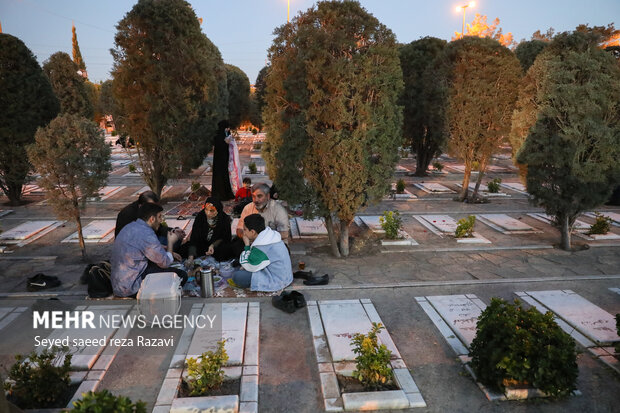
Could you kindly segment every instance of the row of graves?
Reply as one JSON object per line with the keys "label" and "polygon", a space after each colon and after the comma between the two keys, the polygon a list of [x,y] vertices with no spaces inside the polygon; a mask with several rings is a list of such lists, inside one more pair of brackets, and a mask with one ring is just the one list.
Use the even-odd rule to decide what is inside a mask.
{"label": "row of graves", "polygon": [[[200,318],[213,320],[209,329],[197,323],[184,324],[173,331],[161,325],[152,326],[148,340],[171,340],[163,342],[173,354],[155,402],[154,412],[217,411],[257,412],[259,404],[260,370],[260,302],[194,302],[184,306],[183,314],[193,320]],[[327,300],[309,301],[306,307],[313,347],[313,361],[316,365],[324,409],[329,412],[413,408],[426,407],[427,403],[399,349],[408,343],[395,343],[388,328],[376,330],[375,325],[386,326],[370,298],[347,300]],[[550,311],[556,323],[582,348],[591,356],[620,374],[618,355],[612,346],[620,342],[613,314],[571,290],[548,290],[544,291],[516,291],[513,295],[543,313]],[[423,311],[436,327],[434,334],[443,339],[490,401],[499,401],[547,396],[534,388],[507,389],[503,393],[478,383],[470,365],[470,347],[477,333],[477,321],[487,305],[473,293],[435,296],[420,296],[411,301],[412,311]],[[71,379],[78,387],[69,404],[84,392],[97,389],[122,347],[129,345],[128,340],[141,340],[130,323],[118,323],[93,330],[71,325],[51,331],[46,340],[70,338],[69,344],[72,368]],[[389,367],[393,375],[393,387],[376,391],[354,391],[350,383],[357,363],[353,339],[359,334],[367,335],[372,331],[376,332],[377,342],[389,351]],[[226,395],[188,398],[182,382],[188,380],[188,358],[197,358],[207,351],[216,352],[222,340],[228,357],[223,369],[226,379],[233,382]],[[75,310],[92,312],[96,320],[107,317],[123,318],[140,314],[153,314],[138,304],[121,302],[113,305],[90,304],[79,306]],[[12,323],[29,314],[28,307],[0,307],[0,331],[9,328]],[[620,288],[611,288],[602,294],[620,295]],[[578,389],[572,395],[577,398],[580,394]]]}
{"label": "row of graves", "polygon": [[[457,238],[453,237],[457,228],[459,216],[447,214],[413,214],[411,222],[398,232],[396,239],[382,239],[382,245],[416,246],[421,243],[415,240],[416,234],[424,235],[425,242],[439,241],[437,238],[430,238],[427,234],[433,234],[440,239],[454,239],[455,244],[492,244],[490,240],[481,233],[479,223],[471,237]],[[476,214],[476,220],[483,224],[486,232],[511,236],[520,235],[530,235],[553,231],[553,218],[543,213],[533,212],[515,217],[500,213]],[[24,246],[36,241],[63,225],[65,221],[55,220],[30,220],[12,225],[14,220],[4,219],[2,223],[3,231],[0,235],[0,245],[9,246],[16,248]],[[605,234],[587,234],[597,218],[594,212],[585,213],[576,221],[573,229],[575,235],[589,242],[606,242],[620,245],[620,213],[612,211],[604,211],[602,215],[608,217],[612,222],[611,230]],[[173,206],[165,213],[167,226],[176,227],[189,231],[193,222],[193,217],[200,212],[208,195],[206,190],[203,195],[191,194],[188,200]],[[290,218],[290,231],[293,239],[313,239],[327,237],[327,230],[322,219],[308,220],[299,217]],[[108,243],[113,239],[115,219],[96,219],[87,223],[83,228],[83,236],[87,243]],[[355,218],[355,223],[360,227],[369,229],[381,239],[385,232],[381,223],[381,215],[360,215]],[[60,241],[66,243],[78,242],[77,231]],[[236,225],[233,221],[232,233],[235,233]],[[501,244],[502,237],[498,236]]]}

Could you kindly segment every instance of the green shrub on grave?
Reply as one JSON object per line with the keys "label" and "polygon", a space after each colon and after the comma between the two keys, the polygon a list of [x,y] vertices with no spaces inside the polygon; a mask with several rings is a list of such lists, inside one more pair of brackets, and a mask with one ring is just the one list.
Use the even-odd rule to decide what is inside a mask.
{"label": "green shrub on grave", "polygon": [[498,193],[500,189],[500,185],[502,181],[501,178],[494,178],[492,181],[488,182],[487,186],[489,194],[490,193]]}
{"label": "green shrub on grave", "polygon": [[255,163],[254,162],[250,162],[248,166],[249,172],[251,174],[256,174],[257,172],[257,167]]}
{"label": "green shrub on grave", "polygon": [[55,346],[50,349],[45,349],[39,354],[33,350],[28,356],[20,355],[15,356],[16,361],[9,370],[8,379],[4,384],[4,389],[7,393],[7,397],[15,402],[21,409],[57,407],[68,395],[70,380],[69,374],[72,356],[68,352],[68,348]]}
{"label": "green shrub on grave", "polygon": [[193,181],[191,184],[191,189],[190,187],[191,192],[195,192],[199,190],[201,186],[200,182],[196,181]]}
{"label": "green shrub on grave", "polygon": [[252,128],[251,132],[252,132],[253,135],[257,135],[258,131],[256,128]]}
{"label": "green shrub on grave", "polygon": [[208,351],[204,353],[196,359],[192,358],[187,359],[188,378],[187,383],[189,387],[191,396],[200,396],[205,394],[208,390],[220,387],[224,380],[225,375],[222,367],[225,365],[229,358],[225,349],[225,340],[218,341],[218,347],[216,351]]}
{"label": "green shrub on grave", "polygon": [[371,330],[366,334],[362,334],[358,333],[354,335],[352,341],[353,351],[356,355],[356,368],[353,373],[353,377],[360,381],[366,390],[378,390],[393,383],[393,372],[389,364],[391,357],[391,353],[384,344],[379,344],[377,334],[384,328],[382,324],[373,322]]}
{"label": "green shrub on grave", "polygon": [[434,169],[440,172],[443,170],[444,166],[441,162],[437,161],[435,161],[432,165]]}
{"label": "green shrub on grave", "polygon": [[384,215],[379,218],[382,229],[385,231],[386,237],[388,239],[395,239],[398,237],[398,233],[402,226],[402,220],[398,211],[384,211]]}
{"label": "green shrub on grave", "polygon": [[471,366],[479,382],[495,389],[503,390],[506,382],[514,382],[538,389],[553,397],[561,397],[566,396],[576,389],[578,370],[574,340],[555,323],[552,312],[543,314],[534,308],[525,310],[517,299],[514,304],[493,297],[490,305],[483,311],[478,320],[476,336],[470,345]]}
{"label": "green shrub on grave", "polygon": [[399,179],[396,184],[396,193],[398,194],[402,194],[405,192],[406,184],[404,180],[403,179]]}
{"label": "green shrub on grave", "polygon": [[460,219],[457,223],[457,227],[455,233],[455,238],[469,238],[473,237],[473,231],[476,218],[474,215],[470,215],[469,217]]}
{"label": "green shrub on grave", "polygon": [[612,219],[597,212],[595,212],[596,222],[592,225],[587,233],[588,235],[597,234],[605,234],[609,232],[611,228]]}
{"label": "green shrub on grave", "polygon": [[129,164],[128,169],[130,173],[135,173],[137,170],[136,166],[133,164]]}
{"label": "green shrub on grave", "polygon": [[83,393],[81,399],[73,402],[74,408],[69,411],[76,413],[103,413],[107,412],[122,413],[146,413],[146,403],[139,401],[134,403],[127,397],[114,395],[106,389],[100,391]]}

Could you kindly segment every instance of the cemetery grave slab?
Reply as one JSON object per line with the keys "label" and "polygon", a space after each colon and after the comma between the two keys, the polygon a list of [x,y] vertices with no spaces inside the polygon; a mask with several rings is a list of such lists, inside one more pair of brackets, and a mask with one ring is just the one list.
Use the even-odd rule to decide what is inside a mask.
{"label": "cemetery grave slab", "polygon": [[511,190],[524,195],[529,195],[525,186],[521,183],[515,183],[503,182],[499,184],[501,185],[500,186]]}
{"label": "cemetery grave slab", "polygon": [[488,225],[494,229],[504,234],[517,234],[540,233],[535,228],[517,219],[515,219],[505,214],[480,214],[476,216],[480,221]]}
{"label": "cemetery grave slab", "polygon": [[[84,241],[90,243],[106,243],[113,239],[114,235],[115,224],[116,224],[115,220],[94,220],[84,227],[82,230]],[[79,242],[78,233],[76,232],[61,241],[62,243],[70,242],[74,243]]]}
{"label": "cemetery grave slab", "polygon": [[[610,211],[603,211],[602,214],[603,215],[611,219],[612,221],[612,225],[616,226],[620,226],[620,213],[618,213]],[[594,212],[586,212],[585,215],[592,218],[596,219],[596,216]]]}
{"label": "cemetery grave slab", "polygon": [[[143,193],[151,190],[149,186],[143,186],[132,194],[131,196],[133,197],[138,196]],[[161,196],[162,196],[173,188],[171,185],[167,185],[163,187],[161,191]]]}
{"label": "cemetery grave slab", "polygon": [[[256,302],[204,304],[198,302],[192,306],[190,316],[207,315],[213,316],[218,313],[217,307],[221,308],[221,331],[193,327],[189,326],[185,327],[176,348],[155,404],[154,412],[220,411],[241,412],[258,412],[259,339],[260,304]],[[230,359],[224,369],[226,376],[232,379],[239,378],[241,383],[239,395],[201,397],[178,397],[178,390],[182,379],[187,376],[185,369],[185,360],[190,357],[196,357],[208,350],[216,350],[218,340],[226,339],[225,347]]]}
{"label": "cemetery grave slab", "polygon": [[244,166],[242,171],[242,175],[265,175],[265,166],[263,165],[257,165],[256,168],[256,172],[255,174],[251,174],[248,166]]}
{"label": "cemetery grave slab", "polygon": [[28,307],[0,307],[0,330],[1,330],[12,322],[28,309]]}
{"label": "cemetery grave slab", "polygon": [[46,221],[42,220],[40,221],[27,221],[15,227],[0,234],[0,244],[15,244],[20,247],[36,240],[42,237],[56,228],[64,224],[64,221],[52,221],[50,220]]}
{"label": "cemetery grave slab", "polygon": [[321,386],[326,411],[400,409],[415,407],[425,407],[426,404],[420,392],[387,330],[383,329],[378,335],[379,339],[392,353],[391,365],[399,390],[376,392],[350,393],[341,393],[336,374],[351,376],[355,367],[355,355],[352,350],[351,341],[355,333],[366,334],[372,327],[372,323],[383,323],[370,299],[347,300],[309,301],[307,306]]}
{"label": "cemetery grave slab", "polygon": [[[510,197],[510,195],[506,193],[500,191],[496,193],[489,192],[488,190],[488,186],[485,184],[481,184],[479,188],[478,193],[480,194],[484,197]],[[468,189],[472,194],[475,189],[476,184],[471,182],[468,186]],[[460,188],[462,188],[462,184],[457,182],[456,186]]]}
{"label": "cemetery grave slab", "polygon": [[446,193],[451,194],[456,193],[456,192],[445,186],[441,184],[437,183],[430,182],[428,183],[415,183],[414,186],[420,189],[425,192],[430,193]]}
{"label": "cemetery grave slab", "polygon": [[[537,220],[553,226],[554,218],[551,216],[544,213],[528,213],[527,215]],[[584,222],[576,219],[573,227],[573,231],[580,232],[585,232],[590,229],[590,225]]]}
{"label": "cemetery grave slab", "polygon": [[[433,233],[441,237],[445,235],[454,236],[458,225],[457,221],[448,215],[414,215],[414,218]],[[465,238],[456,238],[457,243],[472,243],[476,244],[481,243],[487,244],[492,242],[475,232],[473,232],[473,237]]]}
{"label": "cemetery grave slab", "polygon": [[324,237],[328,236],[327,229],[322,219],[306,220],[302,218],[296,217],[289,220],[292,238],[315,238]]}
{"label": "cemetery grave slab", "polygon": [[417,196],[413,194],[405,188],[404,193],[399,194],[395,192],[395,191],[391,194],[384,196],[383,200],[388,201],[412,201],[418,198],[417,197]]}

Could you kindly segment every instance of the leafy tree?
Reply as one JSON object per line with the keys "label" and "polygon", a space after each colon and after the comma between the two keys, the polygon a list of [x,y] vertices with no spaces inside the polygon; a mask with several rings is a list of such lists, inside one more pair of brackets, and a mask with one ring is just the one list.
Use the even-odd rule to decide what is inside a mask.
{"label": "leafy tree", "polygon": [[552,41],[555,33],[555,29],[551,28],[550,28],[544,33],[543,33],[539,30],[538,30],[532,34],[531,40],[538,40],[546,42],[548,42]]}
{"label": "leafy tree", "polygon": [[[496,40],[506,47],[514,46],[514,40],[511,32],[504,35],[501,28],[497,28],[500,22],[499,18],[495,18],[492,24],[487,24],[487,16],[476,13],[475,17],[471,24],[466,24],[466,29],[465,36],[487,37]],[[451,40],[456,40],[462,38],[463,34],[456,31],[454,36]]]}
{"label": "leafy tree", "polygon": [[515,50],[515,54],[521,64],[522,69],[526,72],[533,63],[536,58],[541,51],[547,46],[547,42],[540,40],[532,40],[528,41],[523,41],[517,45]]}
{"label": "leafy tree", "polygon": [[250,110],[250,84],[247,75],[239,68],[232,65],[226,64],[227,86],[229,96],[228,103],[228,120],[231,128],[236,128],[244,121],[248,119]]}
{"label": "leafy tree", "polygon": [[200,165],[212,146],[213,138],[219,121],[226,118],[228,109],[225,68],[219,51],[201,31],[199,21],[188,3],[182,0],[159,1],[155,0],[140,0],[118,24],[115,39],[116,48],[111,51],[115,61],[113,71],[113,94],[119,109],[114,122],[122,133],[126,133],[136,141],[139,159],[146,182],[155,193],[159,194],[168,180],[179,176]]}
{"label": "leafy tree", "polygon": [[467,200],[471,171],[475,160],[480,164],[478,178],[472,199],[476,199],[481,180],[492,155],[497,149],[502,140],[510,131],[510,120],[517,95],[517,87],[522,74],[519,62],[512,52],[495,40],[469,36],[450,43],[438,61],[438,75],[446,101],[446,115],[450,136],[448,151],[465,162],[465,172],[461,192],[457,200]]}
{"label": "leafy tree", "polygon": [[519,132],[524,143],[517,152],[517,161],[527,167],[527,189],[536,204],[543,206],[548,214],[555,217],[555,222],[561,232],[561,248],[571,249],[571,231],[575,221],[581,212],[603,204],[620,181],[620,77],[620,69],[612,56],[597,47],[597,37],[591,33],[578,32],[558,34],[551,44],[536,60],[524,80],[528,87],[522,87],[519,100],[523,101],[529,98],[531,103],[518,105],[515,118],[527,119],[532,123],[530,128],[513,129],[513,134]]}
{"label": "leafy tree", "polygon": [[63,52],[57,52],[50,56],[48,60],[44,62],[43,69],[49,79],[53,89],[60,102],[61,109],[61,113],[67,113],[79,115],[89,119],[93,117],[93,109],[92,104],[88,96],[88,92],[83,78],[77,74],[78,68],[76,64],[72,61],[69,55]]}
{"label": "leafy tree", "polygon": [[620,46],[620,30],[616,29],[613,23],[611,23],[606,26],[599,26],[589,27],[588,24],[581,24],[577,26],[575,30],[583,33],[592,34],[599,37],[599,46],[603,47],[603,48],[611,46]]}
{"label": "leafy tree", "polygon": [[85,73],[86,71],[86,66],[81,54],[77,38],[76,30],[75,25],[72,25],[72,50],[73,62],[77,65],[78,69]]}
{"label": "leafy tree", "polygon": [[82,256],[86,255],[80,215],[80,208],[84,206],[86,199],[95,195],[99,189],[105,185],[111,168],[109,161],[110,155],[110,149],[104,140],[103,134],[98,125],[93,122],[75,115],[63,114],[52,120],[47,127],[39,129],[35,136],[35,143],[28,146],[27,150],[31,161],[41,176],[37,184],[47,191],[48,200],[58,217],[62,219],[72,219],[76,223]]}
{"label": "leafy tree", "polygon": [[400,60],[405,86],[401,101],[404,107],[404,118],[403,135],[406,141],[416,153],[416,176],[425,176],[429,165],[433,158],[441,154],[443,146],[446,140],[443,112],[439,107],[443,103],[434,92],[435,82],[429,82],[428,78],[434,75],[431,69],[425,77],[425,73],[433,61],[447,45],[446,41],[432,37],[425,37],[400,48]]}
{"label": "leafy tree", "polygon": [[101,84],[96,84],[86,80],[84,84],[90,104],[93,108],[93,115],[92,119],[98,124],[103,116],[103,114],[99,110],[99,97],[101,89]]}
{"label": "leafy tree", "polygon": [[33,141],[37,127],[44,126],[56,116],[60,108],[59,103],[48,80],[32,53],[21,40],[8,34],[0,34],[0,108],[0,158],[0,187],[9,199],[12,205],[18,205],[21,199],[22,187],[26,180],[31,167],[27,156],[25,147]]}
{"label": "leafy tree", "polygon": [[[322,216],[326,222],[333,254],[347,256],[349,252],[348,228],[358,210],[371,202],[380,200],[387,191],[398,157],[397,149],[401,142],[402,109],[397,102],[403,86],[395,35],[355,1],[322,1],[287,24],[276,29],[274,43],[268,51],[271,63],[267,79],[266,107],[263,114],[267,130],[267,138],[263,150],[271,178],[275,180],[281,196],[292,204],[302,203],[306,216]],[[334,233],[333,216],[340,221],[339,244]]]}

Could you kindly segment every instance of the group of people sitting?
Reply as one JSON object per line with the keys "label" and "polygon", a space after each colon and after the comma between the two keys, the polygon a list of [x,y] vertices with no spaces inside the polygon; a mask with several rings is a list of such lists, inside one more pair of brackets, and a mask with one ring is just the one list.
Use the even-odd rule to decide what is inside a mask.
{"label": "group of people sitting", "polygon": [[235,235],[231,235],[231,218],[224,212],[222,203],[215,197],[206,198],[203,210],[196,216],[189,238],[180,228],[169,228],[164,225],[163,210],[155,193],[148,191],[141,194],[137,200],[121,210],[117,218],[111,261],[111,278],[113,293],[120,297],[135,297],[144,278],[149,274],[160,272],[175,272],[181,279],[183,285],[189,276],[185,270],[171,267],[173,261],[186,262],[185,268],[192,268],[194,259],[201,256],[212,256],[216,261],[238,260],[238,266],[233,273],[232,280],[236,286],[254,291],[277,291],[289,285],[293,279],[291,261],[287,245],[289,229],[288,215],[284,207],[270,197],[270,186],[264,183],[258,183],[247,189],[251,194],[251,201],[243,207]]}

